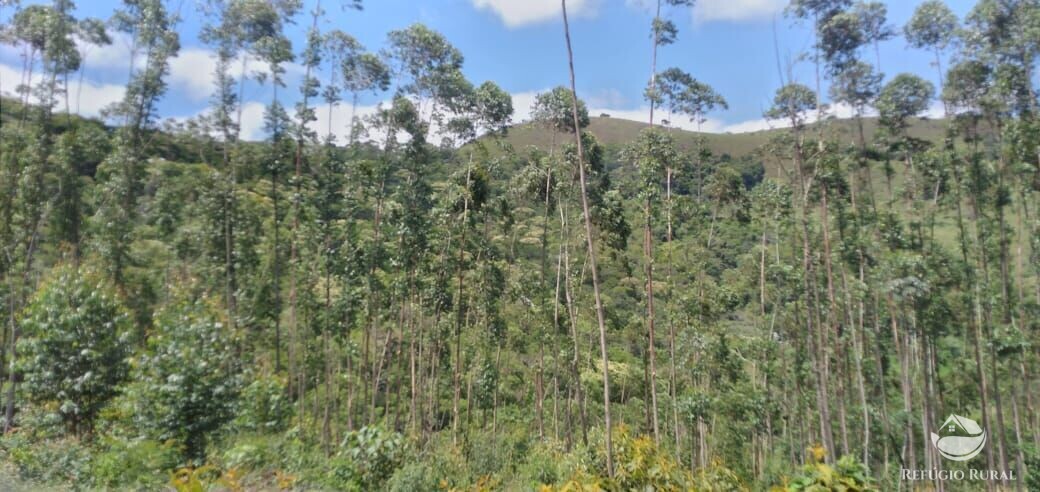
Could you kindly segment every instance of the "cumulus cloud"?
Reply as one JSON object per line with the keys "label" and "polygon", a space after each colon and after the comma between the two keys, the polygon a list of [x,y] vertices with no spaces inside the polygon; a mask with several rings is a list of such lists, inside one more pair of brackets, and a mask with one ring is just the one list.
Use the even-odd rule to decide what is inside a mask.
{"label": "cumulus cloud", "polygon": [[787,4],[787,0],[698,0],[693,10],[693,17],[696,22],[724,21],[733,22],[751,21],[765,19],[783,10]]}
{"label": "cumulus cloud", "polygon": [[[70,110],[84,116],[95,117],[99,115],[102,109],[122,99],[125,89],[122,85],[112,84],[103,84],[85,80],[81,83],[78,79],[70,78],[67,90]],[[18,97],[14,93],[17,86],[24,81],[22,75],[21,69],[5,64],[0,64],[0,81],[4,96]],[[32,77],[31,84],[36,84],[42,81],[42,75],[37,74]],[[63,99],[59,95],[59,100]]]}
{"label": "cumulus cloud", "polygon": [[[699,125],[683,115],[674,115],[665,110],[657,109],[655,113],[655,120],[660,123],[668,121],[667,127],[707,133],[745,133],[789,127],[789,122],[785,119],[754,118],[735,122],[726,122],[721,119],[713,117],[708,117]],[[647,122],[649,118],[649,106],[643,106],[633,109],[619,109],[607,107],[589,108],[590,115],[594,116],[604,113],[608,114],[613,118],[618,118],[641,122]],[[823,118],[832,118],[845,119],[853,117],[855,112],[851,106],[842,103],[830,105],[823,114]],[[935,101],[922,116],[928,118],[938,118],[943,116],[943,108],[941,103]],[[812,123],[818,121],[818,112],[811,111],[803,116],[806,123]],[[868,110],[863,116],[876,116],[876,111]]]}
{"label": "cumulus cloud", "polygon": [[[331,110],[327,105],[323,104],[315,107],[316,120],[309,125],[310,129],[321,135],[327,134],[330,129],[337,142],[341,144],[346,143],[350,137],[350,126],[352,109],[350,104],[337,104]],[[254,101],[249,101],[242,105],[242,118],[240,132],[240,137],[245,140],[258,141],[266,139],[268,135],[264,128],[264,114],[266,107],[266,103]],[[355,115],[360,119],[364,119],[376,113],[381,103],[374,105],[359,105],[356,109]],[[368,140],[381,139],[382,135],[370,132],[367,138],[359,138],[359,140]]]}
{"label": "cumulus cloud", "polygon": [[[561,6],[559,0],[471,0],[474,7],[481,10],[488,10],[494,12],[508,28],[514,28],[560,18],[561,14]],[[596,9],[597,0],[572,0],[568,5],[568,15],[576,17],[593,15]]]}
{"label": "cumulus cloud", "polygon": [[[202,101],[210,97],[215,89],[215,72],[217,64],[215,51],[199,47],[182,47],[178,54],[170,60],[170,72],[167,79],[171,90],[194,102]],[[135,56],[132,50],[132,41],[125,33],[115,33],[112,44],[105,46],[95,46],[78,42],[78,47],[84,55],[84,66],[89,70],[101,70],[115,72],[123,71],[129,73],[131,63],[143,64],[143,56],[140,52]],[[230,62],[230,74],[236,79],[245,74],[248,78],[258,73],[269,73],[267,65],[252,57],[246,57],[244,64],[241,56]],[[298,75],[304,71],[298,64],[289,63],[285,67],[288,75]]]}
{"label": "cumulus cloud", "polygon": [[539,91],[530,91],[511,94],[514,111],[512,122],[519,123],[529,121],[531,117],[531,110],[538,94],[548,90],[543,90]]}

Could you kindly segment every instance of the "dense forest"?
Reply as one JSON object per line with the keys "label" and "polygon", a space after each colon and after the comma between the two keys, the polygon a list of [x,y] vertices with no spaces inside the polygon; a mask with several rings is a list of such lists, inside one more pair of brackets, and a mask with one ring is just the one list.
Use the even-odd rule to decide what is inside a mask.
{"label": "dense forest", "polygon": [[[388,33],[384,45],[367,47],[323,21],[327,9],[347,8],[363,21],[362,0],[205,0],[200,36],[218,57],[209,111],[199,117],[167,121],[157,109],[167,89],[170,60],[180,48],[178,2],[123,0],[108,19],[80,18],[72,1],[0,2],[3,44],[23,55],[22,79],[3,80],[0,104],[0,402],[0,489],[226,490],[1040,490],[1040,115],[1034,70],[1040,51],[1040,1],[981,0],[961,19],[940,0],[922,1],[905,27],[889,23],[884,3],[846,0],[792,0],[785,21],[812,26],[815,42],[803,59],[814,67],[815,79],[800,84],[778,60],[779,86],[765,115],[777,125],[742,153],[719,151],[711,136],[674,129],[665,120],[698,120],[727,107],[725,87],[709,87],[683,68],[657,67],[658,54],[681,34],[672,19],[693,0],[657,0],[648,25],[646,92],[651,118],[609,143],[588,129],[606,124],[579,99],[566,0],[561,1],[559,47],[571,64],[558,67],[560,86],[537,96],[530,122],[513,122],[513,98],[493,82],[471,83],[463,73],[464,55],[443,35],[417,23]],[[70,81],[82,76],[85,46],[106,46],[116,34],[133,40],[133,58],[123,100],[91,119],[70,110]],[[952,413],[978,422],[988,435],[983,452],[970,463],[943,459],[932,437]],[[934,57],[935,85],[918,74],[883,74],[878,43],[896,37]],[[246,58],[266,67],[257,77],[267,96],[263,142],[241,136]],[[317,108],[348,106],[373,93],[386,99],[375,114],[353,117],[346,137]],[[905,479],[904,470],[969,470],[997,470],[990,480]],[[306,43],[296,47],[285,33],[290,22],[307,28]],[[298,88],[285,82],[289,62],[305,70]],[[938,102],[946,117],[922,123],[921,117]],[[833,118],[836,105],[852,108],[852,118]]]}

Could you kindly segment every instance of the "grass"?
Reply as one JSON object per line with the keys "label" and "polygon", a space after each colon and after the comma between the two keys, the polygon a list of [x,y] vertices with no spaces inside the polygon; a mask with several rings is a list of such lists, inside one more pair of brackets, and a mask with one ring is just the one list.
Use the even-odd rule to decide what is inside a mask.
{"label": "grass", "polygon": [[[780,128],[741,133],[700,133],[674,128],[668,128],[678,145],[686,151],[696,148],[698,138],[703,138],[705,146],[715,154],[720,155],[727,154],[735,158],[751,154],[768,142],[772,137],[789,130]],[[591,117],[588,129],[603,144],[609,146],[622,146],[635,139],[639,132],[647,127],[647,123],[618,118],[604,117]],[[547,151],[553,140],[551,131],[536,124],[528,122],[511,127],[506,139],[516,150],[532,147]],[[910,136],[933,142],[940,140],[947,125],[945,120],[930,120],[921,119],[915,120],[910,129]],[[833,119],[825,122],[827,132],[836,138],[854,141],[857,133],[855,119]],[[864,133],[868,141],[874,137],[878,127],[877,118],[864,118]],[[559,134],[556,138],[556,144],[568,143],[570,139],[569,135]]]}

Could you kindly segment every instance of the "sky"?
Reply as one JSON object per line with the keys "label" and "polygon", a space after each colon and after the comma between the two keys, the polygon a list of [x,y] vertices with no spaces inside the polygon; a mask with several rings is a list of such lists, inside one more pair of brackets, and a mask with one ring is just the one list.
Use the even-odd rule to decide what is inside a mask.
{"label": "sky", "polygon": [[[526,120],[536,93],[570,83],[559,0],[364,0],[362,11],[340,9],[338,2],[325,1],[321,30],[340,29],[352,35],[373,52],[385,47],[386,33],[420,22],[442,34],[465,55],[464,73],[475,85],[490,79],[514,96],[514,123]],[[783,77],[811,86],[815,84],[813,65],[805,57],[814,44],[811,26],[783,15],[787,0],[697,0],[695,7],[666,7],[661,15],[673,21],[679,30],[677,43],[659,48],[658,70],[676,66],[711,86],[727,100],[730,108],[711,113],[698,128],[708,132],[745,132],[780,126],[783,122],[767,121],[762,117]],[[592,114],[646,121],[649,108],[641,96],[651,73],[651,0],[569,0],[568,4],[579,94],[587,103]],[[169,90],[158,107],[162,118],[183,119],[205,113],[212,99],[215,62],[212,49],[197,38],[206,20],[195,0],[169,0],[170,8],[180,13],[181,51],[171,62]],[[126,38],[118,35],[108,47],[82,47],[86,54],[85,70],[70,81],[69,97],[72,110],[91,117],[122,96],[130,67],[130,48]],[[879,45],[880,67],[887,80],[905,71],[939,83],[932,54],[911,49],[901,36]],[[262,118],[264,104],[270,99],[270,87],[249,81],[245,89],[242,132],[245,139],[263,139]],[[0,92],[9,93],[21,81],[22,53],[9,45],[0,46]],[[887,0],[889,23],[900,32],[920,0]],[[120,2],[109,0],[79,0],[76,15],[108,19]],[[349,104],[317,110],[323,128],[330,116],[337,135],[344,136],[350,120]],[[295,51],[302,49],[314,0],[304,0],[305,10],[288,29]],[[358,115],[369,114],[391,95],[386,93],[363,96]],[[303,71],[298,65],[289,65],[287,103],[291,103]],[[946,0],[962,19],[974,3],[970,0]],[[697,124],[677,115],[669,120],[673,126],[697,130]],[[262,69],[261,63],[246,59],[247,72]],[[875,63],[873,49],[863,53],[867,61]],[[836,116],[847,116],[848,108],[834,109]],[[9,7],[0,18],[10,18]]]}

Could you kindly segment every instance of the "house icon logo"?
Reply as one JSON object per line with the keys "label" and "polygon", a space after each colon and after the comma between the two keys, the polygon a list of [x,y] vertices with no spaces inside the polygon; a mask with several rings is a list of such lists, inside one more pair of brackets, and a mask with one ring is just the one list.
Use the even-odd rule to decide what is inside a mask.
{"label": "house icon logo", "polygon": [[936,434],[931,432],[931,441],[943,457],[955,461],[967,461],[977,456],[982,450],[986,443],[987,437],[986,431],[982,429],[976,421],[955,414],[951,414]]}

